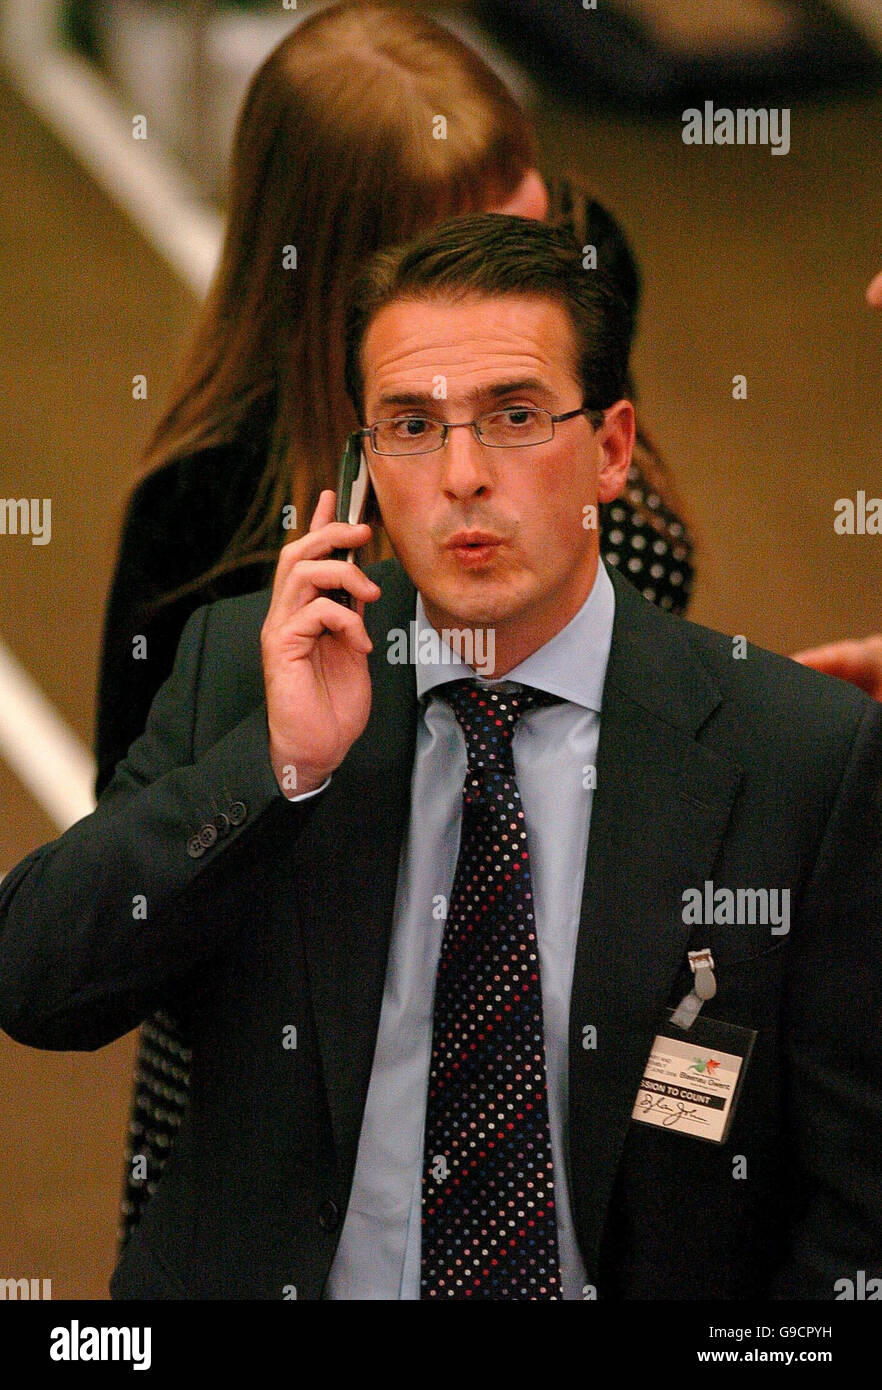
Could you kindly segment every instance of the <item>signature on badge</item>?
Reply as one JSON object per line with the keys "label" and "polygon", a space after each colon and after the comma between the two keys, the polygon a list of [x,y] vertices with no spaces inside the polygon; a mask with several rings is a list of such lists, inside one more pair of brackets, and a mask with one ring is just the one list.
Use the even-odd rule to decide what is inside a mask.
{"label": "signature on badge", "polygon": [[652,1113],[665,1115],[661,1122],[664,1127],[673,1127],[685,1119],[700,1124],[707,1124],[707,1120],[696,1107],[687,1105],[680,1100],[674,1105],[664,1098],[656,1097],[647,1094],[640,1100],[640,1108],[644,1116]]}

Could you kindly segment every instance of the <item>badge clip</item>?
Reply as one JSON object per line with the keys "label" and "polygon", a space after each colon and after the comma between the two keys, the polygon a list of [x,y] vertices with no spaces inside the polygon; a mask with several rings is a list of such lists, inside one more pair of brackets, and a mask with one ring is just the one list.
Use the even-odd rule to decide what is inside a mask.
{"label": "badge clip", "polygon": [[705,948],[700,950],[687,952],[688,959],[694,978],[692,990],[684,996],[671,1018],[672,1023],[686,1031],[690,1028],[705,1001],[713,998],[717,991],[717,985],[714,974],[714,962],[710,948]]}

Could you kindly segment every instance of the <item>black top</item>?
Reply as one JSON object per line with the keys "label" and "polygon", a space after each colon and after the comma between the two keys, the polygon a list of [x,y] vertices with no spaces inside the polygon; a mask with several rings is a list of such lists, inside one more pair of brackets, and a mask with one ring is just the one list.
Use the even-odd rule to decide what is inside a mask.
{"label": "black top", "polygon": [[[240,442],[209,449],[167,464],[148,476],[134,489],[126,512],[119,555],[109,597],[103,638],[96,726],[97,794],[101,793],[118,762],[143,730],[154,695],[171,671],[180,635],[190,614],[203,604],[259,589],[271,582],[274,566],[250,563],[167,603],[162,597],[202,575],[220,560],[248,511],[263,472],[267,432],[263,420],[255,420]],[[665,529],[656,532],[623,497],[601,508],[601,554],[654,602],[674,613],[685,610],[692,581],[691,543],[685,529],[652,492],[645,491],[646,504]],[[631,490],[642,488],[637,466],[632,469]],[[143,656],[135,655],[135,638],[144,637]],[[278,545],[286,539],[280,523]]]}
{"label": "black top", "polygon": [[[134,489],[127,507],[118,557],[105,615],[96,721],[97,795],[101,793],[117,763],[144,728],[153,697],[171,671],[180,635],[190,614],[203,604],[262,588],[271,581],[273,565],[250,563],[167,602],[168,595],[206,573],[222,558],[250,508],[264,468],[267,433],[262,421],[256,419],[239,440],[174,461],[146,476]],[[278,542],[285,540],[280,523]]]}

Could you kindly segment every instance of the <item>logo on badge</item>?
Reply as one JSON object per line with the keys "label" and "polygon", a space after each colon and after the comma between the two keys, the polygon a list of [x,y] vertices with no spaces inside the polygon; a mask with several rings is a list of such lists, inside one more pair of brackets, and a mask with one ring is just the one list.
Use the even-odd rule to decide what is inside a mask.
{"label": "logo on badge", "polygon": [[713,1075],[716,1069],[720,1066],[720,1062],[710,1057],[706,1058],[696,1057],[686,1070],[693,1070],[700,1074]]}

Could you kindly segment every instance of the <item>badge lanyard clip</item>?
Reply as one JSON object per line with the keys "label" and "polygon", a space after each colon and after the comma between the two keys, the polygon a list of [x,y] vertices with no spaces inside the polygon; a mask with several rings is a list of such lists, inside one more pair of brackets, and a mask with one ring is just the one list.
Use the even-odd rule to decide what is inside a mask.
{"label": "badge lanyard clip", "polygon": [[684,996],[671,1018],[671,1022],[684,1030],[690,1028],[705,1001],[713,998],[717,991],[717,986],[714,974],[714,963],[710,948],[687,952],[689,962],[694,978],[692,990]]}

